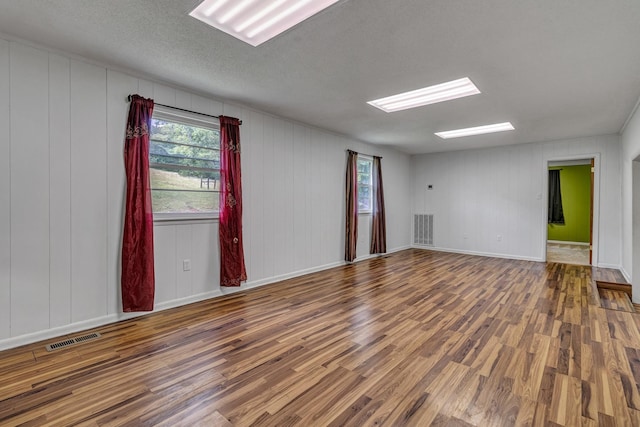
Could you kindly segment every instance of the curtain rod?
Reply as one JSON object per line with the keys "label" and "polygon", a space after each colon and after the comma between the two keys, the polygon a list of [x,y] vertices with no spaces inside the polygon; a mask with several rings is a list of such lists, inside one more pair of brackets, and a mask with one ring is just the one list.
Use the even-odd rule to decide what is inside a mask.
{"label": "curtain rod", "polygon": [[[154,103],[154,105],[156,105],[172,109],[199,115],[218,119],[220,117],[219,116],[202,113],[195,111],[167,105],[159,103]],[[132,98],[132,94],[127,97],[127,102],[131,102]],[[242,125],[242,120],[239,120],[239,124]]]}
{"label": "curtain rod", "polygon": [[365,156],[372,157],[377,157],[381,159],[384,157],[380,156],[375,156],[370,154],[364,153],[360,153],[356,151],[350,149],[346,149],[347,152],[352,152],[357,154],[361,154]]}

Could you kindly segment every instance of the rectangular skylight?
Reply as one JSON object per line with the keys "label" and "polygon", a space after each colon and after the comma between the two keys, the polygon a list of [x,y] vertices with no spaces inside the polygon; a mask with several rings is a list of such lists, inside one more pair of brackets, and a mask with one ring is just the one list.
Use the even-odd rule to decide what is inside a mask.
{"label": "rectangular skylight", "polygon": [[191,11],[189,15],[233,36],[253,46],[257,46],[287,30],[340,0],[205,0]]}
{"label": "rectangular skylight", "polygon": [[468,77],[452,81],[383,98],[367,102],[371,105],[388,113],[422,106],[477,94],[481,93],[478,89]]}
{"label": "rectangular skylight", "polygon": [[434,133],[441,138],[446,139],[475,135],[499,132],[505,131],[514,130],[513,125],[509,122],[480,126],[462,129],[440,132]]}

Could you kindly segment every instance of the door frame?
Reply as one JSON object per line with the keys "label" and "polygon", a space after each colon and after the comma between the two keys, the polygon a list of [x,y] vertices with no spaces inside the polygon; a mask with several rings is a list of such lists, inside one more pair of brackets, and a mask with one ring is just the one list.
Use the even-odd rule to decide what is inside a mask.
{"label": "door frame", "polygon": [[590,221],[589,225],[590,229],[589,231],[590,235],[589,248],[589,264],[593,266],[593,241],[594,219],[594,197],[595,175],[595,159],[591,157],[590,162],[590,217]]}
{"label": "door frame", "polygon": [[543,229],[542,238],[542,261],[546,262],[547,258],[548,222],[548,200],[549,196],[548,183],[549,162],[556,162],[582,160],[593,160],[593,185],[591,189],[593,194],[591,210],[592,219],[591,224],[591,265],[597,268],[599,260],[598,252],[599,242],[599,222],[600,204],[599,200],[600,188],[600,153],[592,153],[588,154],[583,154],[556,156],[545,158],[543,162],[543,171],[542,218]]}
{"label": "door frame", "polygon": [[640,265],[640,155],[631,162],[632,172],[632,184],[631,188],[632,196],[632,206],[631,221],[632,233],[631,252],[632,256],[631,263],[631,277],[627,277],[632,282],[632,301],[637,303],[640,302],[638,295],[640,295]]}

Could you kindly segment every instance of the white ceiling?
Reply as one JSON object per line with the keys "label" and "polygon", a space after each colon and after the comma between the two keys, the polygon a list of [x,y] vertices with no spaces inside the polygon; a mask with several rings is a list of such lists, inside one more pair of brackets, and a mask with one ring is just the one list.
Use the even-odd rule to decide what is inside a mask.
{"label": "white ceiling", "polygon": [[[640,96],[640,0],[344,0],[256,49],[187,15],[197,0],[0,0],[0,32],[121,68],[135,70],[170,83],[344,134],[362,141],[392,146],[408,153],[422,153],[561,139],[619,132]],[[389,114],[367,105],[366,101],[467,76],[471,78],[483,94]],[[432,134],[438,131],[502,122],[512,121],[516,131],[444,141]]]}

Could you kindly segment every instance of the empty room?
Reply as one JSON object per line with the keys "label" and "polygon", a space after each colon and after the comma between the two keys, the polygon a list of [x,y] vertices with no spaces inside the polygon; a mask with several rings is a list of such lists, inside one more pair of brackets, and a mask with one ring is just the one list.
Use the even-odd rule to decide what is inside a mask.
{"label": "empty room", "polygon": [[640,100],[640,2],[633,1],[309,0],[0,0],[0,426],[640,426]]}

